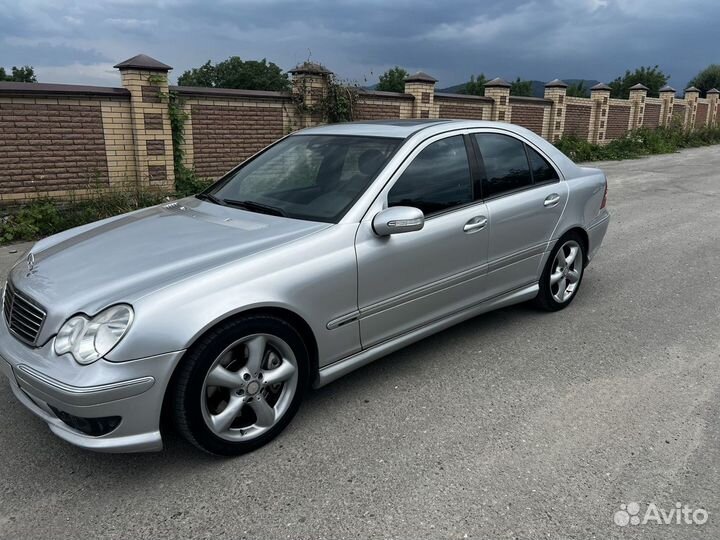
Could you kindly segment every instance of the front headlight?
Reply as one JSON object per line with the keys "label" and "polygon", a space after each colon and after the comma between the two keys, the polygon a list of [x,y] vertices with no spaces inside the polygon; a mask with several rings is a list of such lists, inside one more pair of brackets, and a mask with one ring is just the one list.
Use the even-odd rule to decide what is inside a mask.
{"label": "front headlight", "polygon": [[130,326],[135,315],[130,305],[120,304],[106,309],[91,319],[81,315],[72,317],[62,326],[55,339],[54,346],[56,354],[60,355],[70,352],[79,364],[89,364],[109,353],[122,338]]}

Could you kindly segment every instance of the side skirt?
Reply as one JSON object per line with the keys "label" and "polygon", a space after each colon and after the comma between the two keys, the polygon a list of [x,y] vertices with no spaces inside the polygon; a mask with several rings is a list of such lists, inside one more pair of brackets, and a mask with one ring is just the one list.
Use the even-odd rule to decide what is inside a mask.
{"label": "side skirt", "polygon": [[539,284],[535,283],[487,300],[441,319],[427,324],[365,350],[321,368],[313,387],[319,388],[355,370],[408,345],[478,315],[500,308],[530,300],[536,296],[539,290]]}

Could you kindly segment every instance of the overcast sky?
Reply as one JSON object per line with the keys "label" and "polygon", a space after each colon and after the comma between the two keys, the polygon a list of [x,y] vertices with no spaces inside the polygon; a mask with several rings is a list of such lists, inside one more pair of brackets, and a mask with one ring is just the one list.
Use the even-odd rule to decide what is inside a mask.
{"label": "overcast sky", "polygon": [[287,69],[308,58],[322,63],[346,80],[371,85],[386,68],[399,65],[411,71],[423,70],[439,79],[442,87],[464,82],[473,74],[483,72],[489,77],[536,79],[585,78],[607,82],[628,68],[657,64],[671,76],[670,84],[680,89],[703,67],[720,61],[719,32],[720,0],[439,0],[425,1],[335,0],[0,0],[0,66],[33,65],[40,81],[119,86],[119,74],[111,66],[142,51],[174,67],[173,80],[185,69],[236,55],[248,60],[266,58]]}

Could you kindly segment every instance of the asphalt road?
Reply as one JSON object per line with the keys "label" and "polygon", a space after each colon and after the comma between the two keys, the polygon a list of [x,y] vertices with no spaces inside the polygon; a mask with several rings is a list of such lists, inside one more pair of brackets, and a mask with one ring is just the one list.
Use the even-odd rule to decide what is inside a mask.
{"label": "asphalt road", "polygon": [[[613,219],[602,250],[587,271],[580,293],[568,310],[548,315],[523,305],[481,316],[383,359],[323,389],[312,392],[287,431],[265,448],[238,459],[217,459],[202,454],[172,435],[163,453],[139,455],[102,455],[76,449],[52,436],[43,423],[18,404],[5,384],[0,385],[0,537],[10,539],[53,538],[410,538],[720,538],[720,323],[720,146],[646,159],[602,164],[610,179],[609,204]],[[650,503],[667,513],[680,504],[709,512],[705,524],[665,524],[615,525],[614,514],[626,503],[639,502],[641,519]],[[0,247],[1,275],[16,256]]]}

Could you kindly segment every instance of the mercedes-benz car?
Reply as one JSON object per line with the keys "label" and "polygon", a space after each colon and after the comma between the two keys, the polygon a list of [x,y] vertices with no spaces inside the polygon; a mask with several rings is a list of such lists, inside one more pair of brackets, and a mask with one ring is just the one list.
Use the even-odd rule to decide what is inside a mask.
{"label": "mercedes-benz car", "polygon": [[320,387],[380,357],[468,318],[511,304],[532,300],[547,312],[566,308],[578,293],[585,269],[598,251],[608,226],[607,181],[601,170],[577,166],[551,144],[526,129],[506,123],[436,120],[398,120],[327,125],[302,130],[283,138],[241,163],[201,194],[82,226],[41,240],[12,269],[4,289],[0,342],[0,366],[18,400],[42,419],[57,436],[82,447],[100,451],[148,451],[162,449],[161,425],[173,425],[192,443],[211,454],[236,455],[252,450],[274,438],[293,418],[308,387]]}

